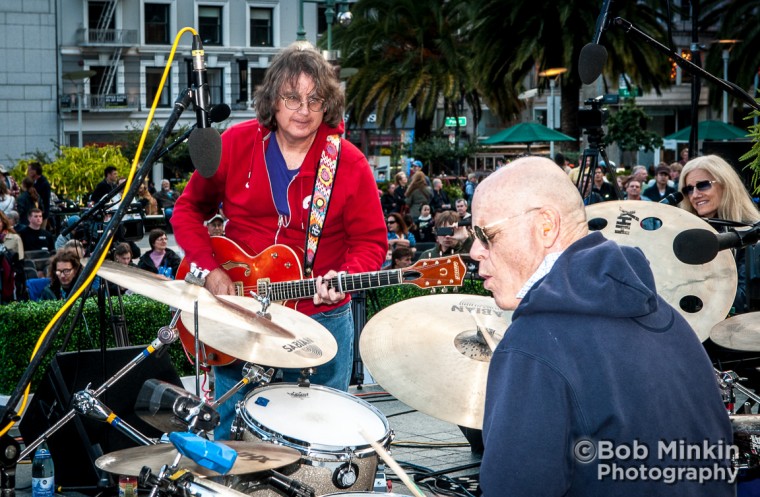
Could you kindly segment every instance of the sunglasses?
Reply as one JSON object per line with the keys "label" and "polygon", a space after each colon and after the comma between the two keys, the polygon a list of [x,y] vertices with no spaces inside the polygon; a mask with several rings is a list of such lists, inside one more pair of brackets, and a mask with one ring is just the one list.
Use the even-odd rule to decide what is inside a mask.
{"label": "sunglasses", "polygon": [[686,197],[691,196],[696,188],[698,191],[702,192],[710,190],[714,182],[715,183],[718,181],[712,180],[713,181],[707,180],[702,181],[698,181],[695,185],[688,185],[682,188],[682,192]]}
{"label": "sunglasses", "polygon": [[515,215],[498,220],[482,227],[481,226],[473,225],[472,229],[476,238],[487,248],[490,248],[490,243],[501,230],[496,230],[492,231],[494,227],[505,222],[516,218],[536,210],[540,209],[540,207],[535,207]]}
{"label": "sunglasses", "polygon": [[390,220],[385,223],[387,224],[396,224],[396,221],[394,220]]}

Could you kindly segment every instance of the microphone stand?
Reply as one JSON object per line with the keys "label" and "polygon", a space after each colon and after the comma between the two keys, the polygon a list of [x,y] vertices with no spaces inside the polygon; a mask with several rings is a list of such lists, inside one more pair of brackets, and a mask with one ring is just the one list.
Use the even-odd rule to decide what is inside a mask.
{"label": "microphone stand", "polygon": [[[178,121],[182,113],[192,101],[192,94],[191,90],[186,90],[179,95],[175,103],[173,110],[143,162],[142,166],[137,170],[130,188],[123,197],[120,205],[107,225],[88,262],[81,272],[72,290],[72,294],[80,288],[85,280],[93,271],[98,259],[102,256],[107,245],[113,237],[137,192],[139,186],[143,181],[157,159],[159,152],[163,147],[166,139]],[[52,347],[54,339],[71,310],[70,307],[53,325],[41,345],[37,353],[30,362],[4,407],[0,411],[0,428],[4,427],[9,423],[17,421],[19,417],[15,409],[21,399],[24,390],[29,383],[45,357]],[[26,454],[31,451],[25,450]]]}
{"label": "microphone stand", "polygon": [[617,17],[612,21],[612,25],[623,29],[625,32],[633,35],[674,60],[678,66],[685,70],[693,76],[706,79],[723,91],[728,93],[748,105],[755,110],[760,111],[760,104],[750,95],[743,89],[731,82],[713,75],[694,63],[682,57],[674,51],[659,42],[647,34],[636,28],[632,23],[621,17]]}

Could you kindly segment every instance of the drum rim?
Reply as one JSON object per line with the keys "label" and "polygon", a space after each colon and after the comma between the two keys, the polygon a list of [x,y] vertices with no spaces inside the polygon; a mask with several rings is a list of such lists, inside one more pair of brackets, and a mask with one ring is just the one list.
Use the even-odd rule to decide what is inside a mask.
{"label": "drum rim", "polygon": [[246,424],[247,428],[253,431],[255,435],[266,441],[298,450],[305,456],[328,456],[342,460],[351,457],[363,458],[375,455],[375,451],[369,443],[353,446],[328,445],[310,442],[277,432],[253,418],[250,412],[245,408],[250,398],[267,390],[279,389],[295,387],[300,388],[312,388],[345,397],[363,407],[367,408],[381,420],[385,431],[383,436],[376,442],[387,449],[394,435],[386,416],[374,406],[362,399],[349,393],[328,386],[318,385],[300,386],[296,383],[281,383],[266,385],[255,389],[248,393],[243,401],[240,401],[236,407],[237,413]]}

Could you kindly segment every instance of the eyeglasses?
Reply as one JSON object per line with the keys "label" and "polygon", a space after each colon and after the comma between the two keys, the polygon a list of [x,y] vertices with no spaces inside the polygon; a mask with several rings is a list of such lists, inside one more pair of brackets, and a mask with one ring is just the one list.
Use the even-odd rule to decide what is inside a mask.
{"label": "eyeglasses", "polygon": [[717,180],[702,180],[704,181],[699,181],[694,185],[688,185],[682,188],[682,193],[687,197],[692,195],[695,188],[701,192],[707,191],[712,188],[713,183],[717,183]]}
{"label": "eyeglasses", "polygon": [[75,269],[71,268],[66,269],[56,270],[55,273],[59,275],[68,276]]}
{"label": "eyeglasses", "polygon": [[475,225],[472,228],[476,237],[487,249],[490,248],[490,243],[501,230],[494,231],[489,233],[492,228],[507,221],[521,216],[536,210],[540,209],[540,207],[535,207],[515,215],[498,220],[482,227]]}
{"label": "eyeglasses", "polygon": [[[291,95],[292,96],[287,96],[281,95],[280,97],[283,101],[287,109],[292,110],[300,110],[304,103],[299,97]],[[306,102],[307,108],[312,112],[322,112],[324,109],[325,103],[324,99],[310,98]]]}

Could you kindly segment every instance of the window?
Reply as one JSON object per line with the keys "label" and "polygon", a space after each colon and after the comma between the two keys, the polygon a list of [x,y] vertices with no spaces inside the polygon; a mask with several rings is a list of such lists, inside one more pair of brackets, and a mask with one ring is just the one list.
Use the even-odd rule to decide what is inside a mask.
{"label": "window", "polygon": [[250,46],[264,46],[269,47],[273,46],[273,9],[265,8],[251,8],[250,13]]}
{"label": "window", "polygon": [[198,32],[204,45],[222,45],[222,7],[206,6],[200,6],[198,9]]}
{"label": "window", "polygon": [[170,29],[169,22],[170,4],[146,3],[144,6],[145,21],[144,32],[146,44],[170,44],[170,39],[169,33]]}
{"label": "window", "polygon": [[[105,20],[104,15],[108,14],[107,7],[108,2],[102,1],[90,1],[88,4],[88,25],[89,29],[115,29],[115,17],[112,10],[110,19]],[[102,21],[106,25],[100,25]]]}
{"label": "window", "polygon": [[248,63],[247,59],[239,59],[238,64],[239,95],[237,101],[239,103],[246,103],[248,100]]}
{"label": "window", "polygon": [[106,80],[106,76],[108,68],[104,66],[90,66],[90,70],[97,72],[89,80],[90,90],[90,94],[96,95],[116,94],[116,80],[113,78],[108,88],[105,88]]}
{"label": "window", "polygon": [[[147,107],[151,107],[159,89],[159,85],[164,69],[157,67],[146,67],[146,86],[145,90],[146,94],[146,103]],[[168,77],[162,92],[158,107],[166,108],[171,106],[170,101],[170,84]]]}

